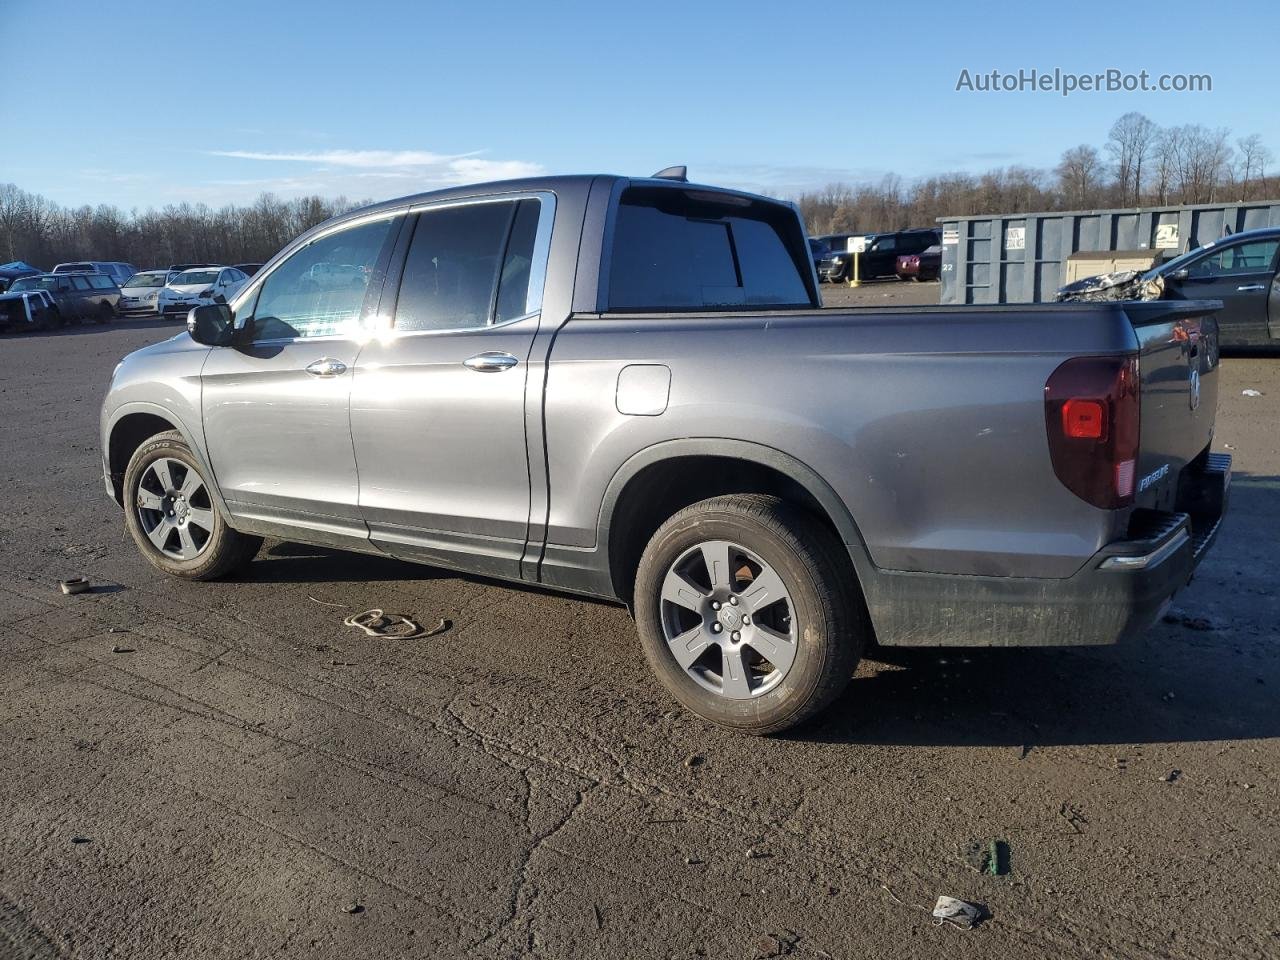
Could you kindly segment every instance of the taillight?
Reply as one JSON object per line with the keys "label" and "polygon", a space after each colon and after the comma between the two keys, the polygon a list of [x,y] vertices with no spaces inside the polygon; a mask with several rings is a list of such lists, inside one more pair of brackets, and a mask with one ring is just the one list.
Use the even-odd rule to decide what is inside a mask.
{"label": "taillight", "polygon": [[1115,509],[1132,504],[1139,442],[1140,395],[1138,358],[1132,355],[1113,357],[1079,357],[1064,362],[1053,372],[1045,386],[1045,415],[1050,454],[1055,474],[1067,488],[1090,504],[1103,509]]}

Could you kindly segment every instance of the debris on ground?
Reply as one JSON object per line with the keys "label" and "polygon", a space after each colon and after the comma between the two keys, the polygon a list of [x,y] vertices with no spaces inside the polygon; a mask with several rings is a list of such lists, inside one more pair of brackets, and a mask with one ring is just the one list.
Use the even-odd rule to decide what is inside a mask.
{"label": "debris on ground", "polygon": [[311,595],[308,595],[308,599],[318,604],[332,607],[345,608],[349,606],[348,604],[323,600]]}
{"label": "debris on ground", "polygon": [[965,855],[966,862],[977,871],[988,876],[1004,876],[1009,874],[1010,848],[1008,843],[1002,840],[992,839],[970,843]]}
{"label": "debris on ground", "polygon": [[78,576],[60,581],[60,588],[62,593],[68,595],[73,595],[87,592],[90,588],[90,582],[87,577]]}
{"label": "debris on ground", "polygon": [[1181,770],[1177,769],[1172,769],[1157,779],[1162,782],[1171,783],[1177,781],[1182,775]]}
{"label": "debris on ground", "polygon": [[[344,625],[360,629],[368,636],[378,638],[390,638],[407,639],[417,637],[424,633],[422,626],[412,618],[399,614],[389,614],[380,608],[372,608],[345,618]],[[431,633],[444,632],[441,628],[447,622],[442,620],[440,625]]]}
{"label": "debris on ground", "polygon": [[755,942],[757,960],[790,956],[800,940],[799,935],[789,932],[781,934],[763,934]]}
{"label": "debris on ground", "polygon": [[1261,391],[1251,388],[1242,390],[1242,395],[1248,397],[1260,397],[1264,395]]}
{"label": "debris on ground", "polygon": [[1175,609],[1164,614],[1163,621],[1167,623],[1178,624],[1192,630],[1201,631],[1211,631],[1220,629],[1220,624],[1207,617],[1201,616],[1194,616]]}
{"label": "debris on ground", "polygon": [[344,913],[355,915],[364,912],[364,906],[356,902],[352,902],[345,905],[342,909]]}
{"label": "debris on ground", "polygon": [[691,754],[684,759],[684,766],[687,768],[693,768],[702,765],[706,759],[702,755],[696,754]]}
{"label": "debris on ground", "polygon": [[939,897],[932,912],[935,926],[940,926],[945,923],[953,925],[965,930],[972,930],[983,917],[983,908],[978,905],[955,898],[943,895]]}
{"label": "debris on ground", "polygon": [[92,842],[92,838],[77,835],[71,838],[71,842],[78,845]]}
{"label": "debris on ground", "polygon": [[116,654],[123,654],[136,652],[134,648],[118,645],[113,645],[111,649],[111,653]]}

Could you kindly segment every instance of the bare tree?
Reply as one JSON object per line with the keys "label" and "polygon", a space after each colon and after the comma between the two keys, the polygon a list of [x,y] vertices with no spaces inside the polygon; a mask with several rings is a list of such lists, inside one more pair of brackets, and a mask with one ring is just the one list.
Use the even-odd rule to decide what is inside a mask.
{"label": "bare tree", "polygon": [[1239,200],[1249,199],[1249,188],[1251,181],[1261,184],[1265,191],[1265,168],[1273,158],[1271,151],[1265,146],[1259,133],[1236,140],[1238,156],[1238,168]]}
{"label": "bare tree", "polygon": [[1086,208],[1094,205],[1098,197],[1103,166],[1098,150],[1091,145],[1083,144],[1065,150],[1056,170],[1067,208]]}
{"label": "bare tree", "polygon": [[1123,206],[1138,204],[1143,183],[1144,167],[1151,158],[1159,131],[1155,123],[1139,112],[1132,111],[1121,116],[1111,127],[1106,148],[1115,166],[1119,204]]}

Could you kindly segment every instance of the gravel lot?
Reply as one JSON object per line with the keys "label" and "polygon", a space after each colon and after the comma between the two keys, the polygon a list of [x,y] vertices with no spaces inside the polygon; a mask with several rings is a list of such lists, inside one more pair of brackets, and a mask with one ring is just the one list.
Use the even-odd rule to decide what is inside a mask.
{"label": "gravel lot", "polygon": [[[386,958],[404,956],[959,958],[998,957],[1262,958],[1280,956],[1280,597],[1280,357],[1225,360],[1217,446],[1236,455],[1232,510],[1216,549],[1175,608],[1177,616],[1125,648],[913,654],[863,665],[845,697],[822,723],[774,741],[732,737],[680,713],[650,679],[624,610],[383,560],[270,542],[241,581],[197,586],[161,578],[139,559],[100,483],[96,412],[113,364],[127,351],[175,332],[172,325],[133,323],[0,340],[0,447],[5,499],[0,525],[0,957]],[[369,640],[340,625],[347,609],[314,601],[453,620],[446,634],[417,641]],[[972,932],[931,926],[928,912],[939,893],[983,902],[992,916]],[[858,302],[937,295],[934,283],[865,285]],[[970,846],[998,842],[1003,876],[981,874]],[[62,597],[55,582],[81,572],[101,586],[89,595]]]}

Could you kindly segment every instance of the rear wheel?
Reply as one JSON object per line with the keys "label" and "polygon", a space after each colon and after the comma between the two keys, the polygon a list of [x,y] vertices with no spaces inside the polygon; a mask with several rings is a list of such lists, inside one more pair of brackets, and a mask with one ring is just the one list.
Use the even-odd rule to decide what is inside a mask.
{"label": "rear wheel", "polygon": [[828,529],[810,515],[773,496],[733,495],[703,501],[678,512],[657,531],[642,556],[635,585],[636,618],[645,654],[661,683],[690,711],[711,722],[752,734],[774,733],[800,723],[825,707],[844,689],[852,675],[868,631],[847,553]]}
{"label": "rear wheel", "polygon": [[115,317],[115,311],[109,303],[104,302],[100,304],[95,316],[95,321],[99,324],[107,324],[113,321]]}
{"label": "rear wheel", "polygon": [[153,436],[134,453],[126,471],[123,491],[126,525],[137,546],[151,564],[166,573],[187,579],[210,580],[224,577],[253,558],[261,544],[261,538],[242,534],[229,526],[214,504],[203,469],[177,431],[172,431]]}

